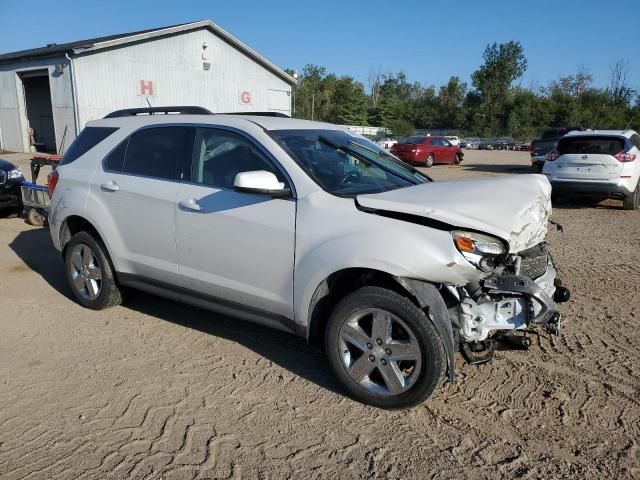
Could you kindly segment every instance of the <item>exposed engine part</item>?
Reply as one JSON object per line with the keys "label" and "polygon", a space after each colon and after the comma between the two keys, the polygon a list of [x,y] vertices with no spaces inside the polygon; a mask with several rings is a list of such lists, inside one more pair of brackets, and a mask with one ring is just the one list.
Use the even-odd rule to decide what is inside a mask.
{"label": "exposed engine part", "polygon": [[469,341],[484,341],[493,331],[504,330],[510,330],[526,328],[529,315],[527,300],[523,298],[513,298],[497,301],[487,301],[480,303],[470,297],[462,298],[459,308],[459,320],[462,339]]}
{"label": "exposed engine part", "polygon": [[554,332],[560,329],[555,320],[557,312],[553,298],[556,290],[561,289],[559,295],[566,297],[569,293],[554,282],[556,272],[552,264],[548,261],[546,272],[534,281],[527,276],[503,275],[492,275],[483,281],[482,289],[473,295],[466,288],[458,288],[457,291],[460,302],[458,306],[450,308],[450,318],[456,318],[461,342],[476,342],[483,341],[496,333],[508,334],[518,330],[524,330],[532,324],[546,325],[551,322],[550,331]]}
{"label": "exposed engine part", "polygon": [[531,344],[531,340],[528,336],[524,335],[520,335],[513,333],[509,333],[502,335],[498,336],[498,339],[504,341],[508,343],[515,348],[522,350],[528,350]]}
{"label": "exposed engine part", "polygon": [[561,286],[557,286],[553,297],[555,302],[558,303],[562,303],[567,302],[570,298],[570,290],[565,287]]}
{"label": "exposed engine part", "polygon": [[545,330],[549,333],[559,337],[560,334],[560,326],[561,316],[559,312],[555,312],[551,318],[545,325]]}
{"label": "exposed engine part", "polygon": [[490,361],[493,358],[495,350],[495,342],[492,338],[487,340],[462,344],[461,352],[467,362],[472,365],[485,363]]}

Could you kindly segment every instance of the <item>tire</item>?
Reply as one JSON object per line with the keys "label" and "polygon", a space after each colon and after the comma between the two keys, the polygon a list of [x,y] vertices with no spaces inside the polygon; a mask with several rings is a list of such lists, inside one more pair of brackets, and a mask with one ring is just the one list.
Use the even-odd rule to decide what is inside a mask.
{"label": "tire", "polygon": [[[363,287],[343,298],[333,310],[325,334],[325,350],[332,370],[342,385],[353,398],[363,403],[386,409],[406,408],[420,403],[430,396],[443,379],[447,362],[443,341],[427,315],[407,298],[393,291],[378,287]],[[388,324],[394,325],[388,338],[376,338],[380,332],[388,331]],[[393,360],[400,355],[406,356],[404,360]],[[403,348],[403,353],[398,352],[398,348]]]}
{"label": "tire", "polygon": [[83,231],[74,235],[66,246],[64,251],[65,269],[67,280],[75,298],[84,307],[95,310],[103,310],[118,305],[122,302],[122,295],[114,275],[114,270],[103,242],[89,233]]}
{"label": "tire", "polygon": [[434,162],[434,156],[433,154],[429,154],[425,161],[424,167],[429,168],[433,166]]}
{"label": "tire", "polygon": [[38,210],[34,208],[30,208],[27,215],[28,219],[28,222],[33,226],[41,227],[44,226],[46,219]]}
{"label": "tire", "polygon": [[454,161],[454,164],[459,165],[461,162],[462,164],[463,159],[462,155],[456,154]]}
{"label": "tire", "polygon": [[640,179],[635,190],[632,194],[624,198],[623,202],[623,206],[624,210],[640,210]]}

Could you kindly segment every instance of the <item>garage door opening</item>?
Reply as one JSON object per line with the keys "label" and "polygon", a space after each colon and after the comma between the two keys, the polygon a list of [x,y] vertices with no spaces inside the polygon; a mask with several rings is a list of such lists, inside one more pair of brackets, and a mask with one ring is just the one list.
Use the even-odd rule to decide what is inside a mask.
{"label": "garage door opening", "polygon": [[30,144],[34,145],[38,151],[51,152],[55,153],[56,149],[56,144],[48,70],[39,70],[21,74],[21,78],[23,85],[28,127],[33,129],[33,140],[30,139]]}

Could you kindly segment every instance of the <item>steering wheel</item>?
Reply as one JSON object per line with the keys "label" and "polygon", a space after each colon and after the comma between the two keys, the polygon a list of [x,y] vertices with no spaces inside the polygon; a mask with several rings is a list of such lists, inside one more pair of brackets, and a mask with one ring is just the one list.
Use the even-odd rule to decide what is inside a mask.
{"label": "steering wheel", "polygon": [[344,187],[348,182],[360,178],[361,174],[357,172],[353,171],[348,173],[344,176],[340,182],[339,187],[340,188]]}

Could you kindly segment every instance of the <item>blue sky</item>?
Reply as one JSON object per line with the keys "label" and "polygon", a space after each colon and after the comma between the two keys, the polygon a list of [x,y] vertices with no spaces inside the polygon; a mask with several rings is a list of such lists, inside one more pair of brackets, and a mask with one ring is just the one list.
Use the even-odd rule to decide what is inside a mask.
{"label": "blue sky", "polygon": [[609,66],[619,59],[630,61],[632,86],[640,87],[640,5],[637,0],[599,1],[592,0],[466,1],[449,2],[411,1],[397,2],[370,0],[364,2],[344,1],[230,1],[112,0],[96,2],[64,0],[0,0],[0,53],[58,43],[209,18],[283,68],[301,69],[307,62],[321,65],[339,75],[350,75],[365,83],[370,70],[379,68],[384,72],[404,71],[411,81],[440,85],[454,74],[468,82],[470,74],[482,63],[482,53],[487,43],[517,40],[522,43],[528,62],[528,70],[520,81],[523,86],[538,86],[581,69],[593,75],[595,86],[606,86],[609,78]]}

